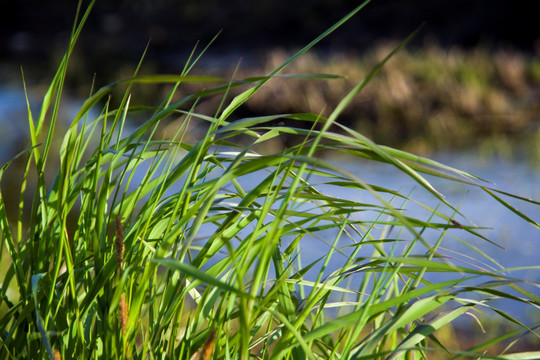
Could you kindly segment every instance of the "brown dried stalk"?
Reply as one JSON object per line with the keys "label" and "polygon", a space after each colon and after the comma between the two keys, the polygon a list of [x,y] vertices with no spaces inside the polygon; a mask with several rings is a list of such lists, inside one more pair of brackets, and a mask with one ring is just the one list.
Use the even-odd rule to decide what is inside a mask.
{"label": "brown dried stalk", "polygon": [[115,246],[115,250],[117,261],[118,267],[120,270],[121,273],[122,271],[123,260],[124,254],[124,233],[123,226],[121,220],[121,218],[118,214],[116,217],[116,229]]}

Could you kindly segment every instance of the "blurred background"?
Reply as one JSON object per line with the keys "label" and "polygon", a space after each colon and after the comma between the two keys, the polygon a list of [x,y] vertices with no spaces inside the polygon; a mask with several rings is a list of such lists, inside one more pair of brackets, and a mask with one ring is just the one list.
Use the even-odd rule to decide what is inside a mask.
{"label": "blurred background", "polygon": [[[341,121],[381,143],[428,155],[440,151],[479,148],[484,152],[508,156],[520,152],[536,163],[540,157],[540,149],[530,146],[540,141],[540,29],[537,19],[538,6],[509,0],[484,1],[374,0],[341,28],[323,41],[309,54],[285,71],[292,72],[320,72],[344,75],[346,80],[325,82],[283,81],[249,102],[239,116],[286,112],[319,112],[330,108],[399,42],[423,24],[421,31],[407,48],[396,57],[343,115]],[[219,33],[218,37],[195,68],[193,72],[228,77],[240,61],[238,77],[267,74],[296,50],[305,45],[360,3],[348,0],[307,0],[217,1],[136,0],[132,1],[97,1],[72,58],[67,86],[74,98],[86,98],[95,76],[95,86],[101,86],[130,75],[148,43],[149,47],[143,67],[144,73],[179,73],[196,43],[201,50]],[[17,104],[9,100],[13,88],[22,89],[21,66],[30,89],[41,89],[50,80],[66,48],[77,6],[74,0],[39,1],[35,0],[4,1],[0,15],[0,105],[0,119],[4,120]],[[160,101],[161,92],[140,90],[144,101]]]}

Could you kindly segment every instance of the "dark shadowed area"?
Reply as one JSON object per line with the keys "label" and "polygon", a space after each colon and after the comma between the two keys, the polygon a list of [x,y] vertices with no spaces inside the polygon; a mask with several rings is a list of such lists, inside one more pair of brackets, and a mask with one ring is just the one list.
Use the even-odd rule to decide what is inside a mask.
{"label": "dark shadowed area", "polygon": [[[151,39],[148,59],[162,69],[171,71],[178,69],[179,57],[182,61],[198,40],[205,45],[218,33],[222,31],[209,54],[240,56],[245,57],[272,47],[291,48],[303,46],[357,5],[360,1],[336,0],[303,1],[299,0],[268,0],[248,2],[235,0],[225,2],[216,0],[200,1],[140,0],[136,1],[98,1],[78,45],[81,64],[77,64],[87,73],[100,73],[108,76],[125,62],[132,63],[138,59],[147,43]],[[370,2],[361,13],[331,37],[320,44],[318,49],[362,52],[382,40],[401,40],[424,23],[424,27],[411,46],[418,46],[434,41],[444,46],[477,47],[510,47],[531,53],[538,47],[539,31],[535,2],[524,3],[509,0],[489,1],[473,1],[386,0]],[[54,68],[66,45],[76,9],[76,1],[68,0],[39,1],[35,0],[3,1],[0,16],[0,61],[30,68],[34,64]],[[4,72],[2,78],[12,75]]]}

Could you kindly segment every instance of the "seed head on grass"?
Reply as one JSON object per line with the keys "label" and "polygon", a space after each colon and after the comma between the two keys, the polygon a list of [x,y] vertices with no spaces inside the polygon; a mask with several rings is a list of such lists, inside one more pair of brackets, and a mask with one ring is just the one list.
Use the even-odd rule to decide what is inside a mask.
{"label": "seed head on grass", "polygon": [[118,320],[123,334],[125,335],[127,327],[128,315],[128,306],[125,298],[125,294],[123,292],[120,298],[118,310]]}
{"label": "seed head on grass", "polygon": [[53,354],[54,354],[53,360],[61,360],[62,358],[61,353],[56,349],[55,349]]}
{"label": "seed head on grass", "polygon": [[207,360],[211,359],[211,356],[213,351],[216,335],[216,331],[214,330],[216,329],[212,330],[208,339],[206,340],[201,349],[194,353],[190,360]]}
{"label": "seed head on grass", "polygon": [[115,246],[115,250],[117,261],[118,267],[120,271],[121,274],[122,271],[123,260],[124,252],[124,245],[123,241],[124,237],[124,232],[122,223],[121,218],[118,214],[116,217],[116,227]]}
{"label": "seed head on grass", "polygon": [[130,358],[130,354],[129,343],[126,339],[126,333],[128,322],[128,314],[129,310],[125,296],[125,293],[122,293],[119,301],[118,308],[118,321],[122,334],[124,341],[124,353],[126,356],[126,358]]}

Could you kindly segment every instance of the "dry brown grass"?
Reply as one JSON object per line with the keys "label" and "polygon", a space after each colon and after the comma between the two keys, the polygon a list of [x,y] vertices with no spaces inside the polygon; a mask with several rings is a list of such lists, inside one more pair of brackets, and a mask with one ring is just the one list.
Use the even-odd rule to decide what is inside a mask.
{"label": "dry brown grass", "polygon": [[[465,51],[457,48],[445,49],[438,46],[429,46],[417,51],[402,51],[393,58],[342,115],[341,122],[358,130],[380,143],[403,148],[410,151],[428,155],[441,150],[453,150],[479,146],[490,151],[516,151],[516,146],[504,146],[509,142],[527,140],[530,145],[540,140],[540,60],[536,57],[528,57],[519,53],[501,50],[493,52],[483,50]],[[271,81],[246,103],[247,107],[240,116],[297,112],[313,112],[327,114],[326,109],[333,109],[345,93],[366,75],[393,48],[394,44],[383,44],[361,55],[338,53],[325,56],[309,53],[297,60],[286,69],[286,73],[322,73],[344,75],[345,79],[329,80],[311,80],[288,78],[278,78]],[[267,74],[291,55],[279,48],[268,52],[258,66],[241,66],[235,78]],[[202,102],[197,110],[212,115],[219,100]],[[230,64],[229,69],[218,75],[229,76],[235,64]],[[186,88],[186,94],[194,90]]]}

